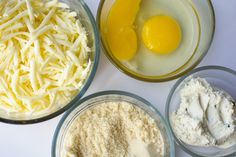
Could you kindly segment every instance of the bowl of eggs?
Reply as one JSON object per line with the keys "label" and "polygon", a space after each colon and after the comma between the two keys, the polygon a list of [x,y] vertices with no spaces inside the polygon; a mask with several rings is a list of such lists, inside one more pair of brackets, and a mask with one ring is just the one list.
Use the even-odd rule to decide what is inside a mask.
{"label": "bowl of eggs", "polygon": [[160,82],[172,80],[177,78],[192,70],[205,56],[211,44],[214,35],[215,25],[215,19],[213,7],[210,0],[205,0],[200,1],[196,0],[182,0],[178,1],[172,0],[137,0],[133,1],[129,0],[101,0],[97,15],[97,21],[101,34],[101,39],[105,54],[109,59],[119,70],[132,77],[139,80],[151,82]]}

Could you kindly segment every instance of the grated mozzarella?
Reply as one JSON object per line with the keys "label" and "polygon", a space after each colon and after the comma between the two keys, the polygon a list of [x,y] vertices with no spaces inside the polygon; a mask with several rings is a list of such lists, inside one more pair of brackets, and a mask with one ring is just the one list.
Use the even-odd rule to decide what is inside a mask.
{"label": "grated mozzarella", "polygon": [[91,68],[91,62],[88,57],[89,52],[87,34],[77,17],[77,13],[73,11],[68,10],[69,6],[56,0],[13,0],[9,1],[4,1],[4,6],[8,7],[0,10],[0,15],[0,102],[0,110],[4,111],[8,114],[23,114],[27,115],[47,113],[49,109],[57,107],[60,108],[73,98],[73,97],[81,88]]}

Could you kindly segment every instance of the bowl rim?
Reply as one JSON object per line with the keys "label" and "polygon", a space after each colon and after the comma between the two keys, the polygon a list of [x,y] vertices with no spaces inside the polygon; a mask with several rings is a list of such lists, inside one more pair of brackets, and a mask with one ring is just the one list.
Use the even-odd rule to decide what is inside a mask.
{"label": "bowl rim", "polygon": [[78,94],[66,105],[58,110],[48,115],[41,117],[33,119],[25,120],[14,120],[6,118],[0,117],[0,122],[4,122],[4,123],[21,125],[38,123],[46,121],[56,117],[57,116],[61,114],[73,106],[85,93],[89,87],[93,80],[95,76],[97,69],[99,60],[100,52],[100,37],[98,29],[96,23],[95,19],[91,11],[87,5],[83,0],[77,0],[85,11],[91,24],[93,33],[94,33],[94,40],[95,52],[94,60],[92,65],[91,71],[84,84],[82,88]]}
{"label": "bowl rim", "polygon": [[[207,157],[195,153],[190,150],[184,146],[176,136],[172,128],[170,120],[169,113],[170,102],[175,91],[184,80],[193,74],[201,71],[214,70],[216,70],[226,72],[232,74],[236,76],[236,71],[232,69],[222,66],[214,65],[211,65],[207,66],[203,66],[195,69],[191,71],[191,72],[184,76],[179,79],[174,85],[171,89],[169,94],[167,98],[165,109],[165,116],[167,121],[167,125],[168,125],[171,131],[172,136],[174,139],[177,145],[180,146],[181,149],[187,153],[195,157]],[[234,157],[236,154],[236,150],[235,152],[225,156],[221,156],[224,157]]]}
{"label": "bowl rim", "polygon": [[169,140],[168,139],[170,146],[170,157],[175,157],[175,146],[173,136],[171,135],[171,131],[165,119],[162,115],[157,109],[157,108],[153,106],[150,102],[143,98],[135,94],[129,92],[117,90],[108,90],[106,91],[101,91],[90,95],[85,97],[77,102],[77,104],[75,105],[66,112],[61,119],[58,124],[55,130],[51,147],[51,155],[52,157],[56,157],[56,145],[59,139],[58,140],[58,136],[64,123],[67,118],[76,108],[80,107],[80,105],[89,100],[92,99],[102,96],[117,95],[123,97],[121,96],[129,97],[133,99],[135,99],[143,103],[148,107],[156,114],[158,115],[159,119],[164,127],[165,127],[167,136],[168,136]]}
{"label": "bowl rim", "polygon": [[[210,8],[210,10],[212,13],[213,26],[212,27],[212,32],[209,43],[206,47],[206,49],[201,55],[190,67],[183,71],[179,73],[169,77],[163,78],[159,78],[151,77],[143,75],[142,76],[127,70],[123,67],[118,64],[108,52],[103,41],[101,32],[101,47],[106,56],[111,63],[121,72],[129,76],[130,77],[141,81],[154,83],[159,82],[165,82],[173,80],[178,78],[186,74],[194,69],[204,58],[209,50],[214,38],[215,33],[216,23],[215,11],[211,0],[205,0]],[[97,12],[96,20],[98,27],[99,31],[101,30],[100,23],[101,12],[103,7],[103,5],[106,0],[100,0]],[[182,68],[182,67],[183,66],[179,67]],[[188,61],[185,63],[186,64]],[[175,72],[174,70],[173,72]]]}

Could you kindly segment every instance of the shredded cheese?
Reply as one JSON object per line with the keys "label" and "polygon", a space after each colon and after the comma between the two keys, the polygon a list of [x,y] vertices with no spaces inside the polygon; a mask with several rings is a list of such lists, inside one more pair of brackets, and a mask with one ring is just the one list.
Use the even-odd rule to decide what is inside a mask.
{"label": "shredded cheese", "polygon": [[52,108],[60,108],[67,103],[78,93],[87,77],[92,65],[88,55],[90,51],[88,44],[87,33],[77,18],[77,13],[69,10],[69,6],[56,0],[9,0],[4,2],[0,7],[0,39],[0,109],[8,114],[23,114],[28,115],[45,113]]}

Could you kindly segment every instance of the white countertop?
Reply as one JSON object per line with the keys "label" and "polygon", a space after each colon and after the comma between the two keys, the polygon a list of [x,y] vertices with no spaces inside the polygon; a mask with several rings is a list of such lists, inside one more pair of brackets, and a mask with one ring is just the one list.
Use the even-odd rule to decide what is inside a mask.
{"label": "white countertop", "polygon": [[[60,115],[58,117],[43,123],[31,125],[23,125],[23,126],[0,123],[0,157],[51,157],[51,144],[54,131],[61,117]],[[86,94],[87,95],[98,91],[107,90],[123,90],[134,93],[144,98],[152,103],[159,110],[164,114],[166,98],[171,88],[175,81],[163,83],[147,83],[138,81],[131,78],[118,71],[108,60],[102,52],[97,73],[94,80]],[[236,70],[236,0],[213,0],[216,14],[216,28],[215,37],[209,52],[199,66],[210,65],[219,65],[228,67]],[[84,0],[87,2],[93,13],[95,16],[99,0]],[[176,157],[190,157],[182,151],[181,151],[176,145]],[[104,79],[106,83],[104,85]]]}

